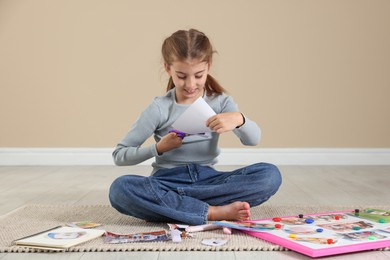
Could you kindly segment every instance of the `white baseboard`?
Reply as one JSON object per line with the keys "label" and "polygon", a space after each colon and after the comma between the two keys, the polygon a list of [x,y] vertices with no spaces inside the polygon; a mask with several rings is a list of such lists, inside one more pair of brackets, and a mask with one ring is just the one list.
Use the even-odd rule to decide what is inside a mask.
{"label": "white baseboard", "polygon": [[[219,157],[218,165],[246,165],[259,162],[267,162],[279,165],[390,165],[390,148],[361,148],[294,148],[224,148]],[[0,148],[0,166],[12,166],[16,165],[20,166],[31,165],[113,165],[113,161],[111,155],[113,148]],[[150,165],[153,160],[151,159],[142,163],[141,165]]]}

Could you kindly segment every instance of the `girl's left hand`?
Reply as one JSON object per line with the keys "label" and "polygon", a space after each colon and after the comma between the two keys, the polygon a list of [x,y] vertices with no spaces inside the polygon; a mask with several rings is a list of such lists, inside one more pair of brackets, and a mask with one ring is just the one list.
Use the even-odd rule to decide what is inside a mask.
{"label": "girl's left hand", "polygon": [[215,115],[209,118],[206,122],[206,126],[208,127],[215,132],[220,134],[226,132],[233,130],[233,129],[244,124],[244,120],[243,115],[239,112],[225,112],[227,113],[223,113]]}

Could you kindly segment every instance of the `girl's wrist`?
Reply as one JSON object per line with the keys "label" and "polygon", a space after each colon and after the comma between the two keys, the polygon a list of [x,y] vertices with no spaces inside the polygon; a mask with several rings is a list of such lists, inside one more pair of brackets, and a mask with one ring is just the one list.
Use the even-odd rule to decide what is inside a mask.
{"label": "girl's wrist", "polygon": [[239,128],[245,124],[245,117],[241,112],[237,112],[240,114],[242,121],[240,121],[240,122],[237,126],[236,128]]}
{"label": "girl's wrist", "polygon": [[161,146],[159,149],[159,143],[156,143],[156,150],[158,155],[162,155],[163,153],[161,150]]}

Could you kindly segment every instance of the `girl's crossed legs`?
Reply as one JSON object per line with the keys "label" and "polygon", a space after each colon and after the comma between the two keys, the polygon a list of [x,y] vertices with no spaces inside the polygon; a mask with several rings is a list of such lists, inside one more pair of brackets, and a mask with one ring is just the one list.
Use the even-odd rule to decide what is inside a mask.
{"label": "girl's crossed legs", "polygon": [[232,171],[226,172],[218,171],[211,167],[191,164],[170,169],[162,169],[148,177],[133,175],[127,175],[117,178],[111,186],[109,196],[112,206],[121,213],[150,221],[161,222],[179,222],[194,225],[204,224],[209,220],[247,220],[250,216],[250,207],[260,205],[276,193],[281,183],[281,175],[276,166],[266,163],[258,163]]}

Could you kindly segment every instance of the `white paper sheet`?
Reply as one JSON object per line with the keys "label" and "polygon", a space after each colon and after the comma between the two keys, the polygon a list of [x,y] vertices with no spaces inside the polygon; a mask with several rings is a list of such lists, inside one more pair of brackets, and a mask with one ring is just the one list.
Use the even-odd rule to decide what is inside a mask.
{"label": "white paper sheet", "polygon": [[208,105],[202,97],[200,97],[190,106],[186,109],[182,115],[180,115],[178,119],[174,122],[172,126],[173,128],[188,134],[196,134],[212,132],[212,130],[206,126],[206,121],[212,116],[216,114],[212,108]]}

